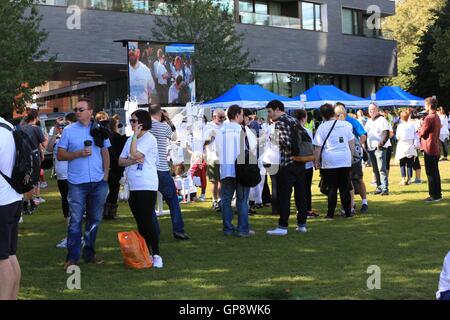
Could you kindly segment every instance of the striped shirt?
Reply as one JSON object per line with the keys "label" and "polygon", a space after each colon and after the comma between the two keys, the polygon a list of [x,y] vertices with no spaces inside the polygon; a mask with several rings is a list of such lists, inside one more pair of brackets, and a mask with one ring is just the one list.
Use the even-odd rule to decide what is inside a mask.
{"label": "striped shirt", "polygon": [[157,166],[157,171],[170,171],[167,158],[168,154],[168,142],[171,138],[173,133],[171,128],[167,123],[158,121],[152,120],[152,127],[150,131],[156,139],[158,148],[159,163]]}

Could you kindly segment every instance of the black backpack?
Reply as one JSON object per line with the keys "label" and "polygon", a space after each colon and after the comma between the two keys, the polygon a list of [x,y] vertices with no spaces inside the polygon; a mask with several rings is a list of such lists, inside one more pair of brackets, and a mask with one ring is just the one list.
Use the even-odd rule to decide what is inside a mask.
{"label": "black backpack", "polygon": [[3,177],[12,187],[17,193],[21,194],[26,193],[32,190],[39,180],[40,168],[40,153],[39,148],[34,145],[28,134],[21,130],[13,130],[7,125],[3,123],[0,123],[0,127],[4,128],[12,132],[14,138],[16,150],[14,165],[11,178],[7,176],[2,172],[0,172]]}
{"label": "black backpack", "polygon": [[258,185],[261,181],[260,170],[258,166],[258,162],[256,157],[250,150],[249,144],[245,128],[242,129],[240,142],[243,135],[245,143],[244,148],[241,147],[241,151],[238,157],[235,162],[236,174],[236,179],[242,186],[247,187],[254,187]]}
{"label": "black backpack", "polygon": [[302,127],[300,123],[297,122],[295,125],[290,124],[292,135],[292,144],[291,153],[294,161],[301,162],[308,162],[314,160],[314,150],[311,138],[305,128]]}

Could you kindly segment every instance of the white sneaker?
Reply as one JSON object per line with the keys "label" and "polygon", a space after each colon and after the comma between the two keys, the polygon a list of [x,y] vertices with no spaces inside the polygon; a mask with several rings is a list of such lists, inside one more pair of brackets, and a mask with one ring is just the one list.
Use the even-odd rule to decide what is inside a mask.
{"label": "white sneaker", "polygon": [[206,200],[205,195],[201,195],[203,196],[199,197],[199,201],[204,202]]}
{"label": "white sneaker", "polygon": [[269,230],[265,233],[269,235],[273,235],[282,236],[287,235],[288,231],[287,229],[277,228],[275,228],[277,229]]}
{"label": "white sneaker", "polygon": [[48,187],[48,183],[46,182],[41,182],[40,184],[40,188],[44,189]]}
{"label": "white sneaker", "polygon": [[153,268],[163,268],[163,264],[162,257],[158,255],[153,255]]}
{"label": "white sneaker", "polygon": [[24,221],[22,216],[21,216],[18,223],[23,223],[23,221]]}
{"label": "white sneaker", "polygon": [[303,227],[298,227],[297,226],[296,231],[303,233],[306,233],[307,231],[306,227],[302,226]]}
{"label": "white sneaker", "polygon": [[67,248],[67,237],[63,239],[62,239],[59,244],[56,245],[57,248]]}

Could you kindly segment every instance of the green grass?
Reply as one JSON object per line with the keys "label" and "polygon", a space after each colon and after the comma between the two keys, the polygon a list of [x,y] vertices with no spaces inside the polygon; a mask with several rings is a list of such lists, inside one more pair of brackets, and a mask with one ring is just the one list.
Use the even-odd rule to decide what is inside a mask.
{"label": "green grass", "polygon": [[[132,270],[125,268],[117,241],[117,232],[137,229],[127,203],[120,203],[120,220],[102,222],[97,241],[97,254],[107,261],[102,266],[81,265],[81,290],[67,290],[66,283],[68,276],[62,269],[67,250],[54,247],[64,237],[66,230],[60,207],[60,200],[54,179],[49,181],[51,186],[42,193],[46,201],[34,216],[25,216],[25,222],[20,225],[20,233],[18,257],[22,268],[21,299],[434,299],[444,256],[450,249],[450,216],[447,199],[439,203],[425,204],[422,200],[427,197],[427,184],[399,187],[399,167],[391,166],[391,195],[387,197],[369,195],[369,214],[348,220],[337,218],[333,221],[325,221],[326,200],[317,190],[317,172],[314,177],[313,206],[322,216],[310,221],[307,235],[295,233],[295,214],[291,215],[289,233],[286,237],[268,237],[265,230],[276,226],[278,218],[270,214],[268,207],[249,219],[256,236],[251,238],[223,237],[220,216],[209,209],[209,203],[191,203],[182,207],[187,232],[193,237],[190,241],[177,241],[172,237],[170,217],[160,217],[161,231],[161,252],[164,262],[164,269]],[[378,265],[381,269],[381,290],[368,290],[366,284],[369,275],[365,272],[370,265]],[[444,198],[450,196],[449,162],[440,163]],[[369,192],[374,190],[370,185],[371,175],[369,167],[364,173]],[[361,201],[357,198],[358,209]]]}

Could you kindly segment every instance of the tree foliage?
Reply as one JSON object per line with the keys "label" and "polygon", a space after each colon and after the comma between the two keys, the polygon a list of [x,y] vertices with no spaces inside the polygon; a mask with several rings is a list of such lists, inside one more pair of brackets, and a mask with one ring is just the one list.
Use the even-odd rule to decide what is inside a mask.
{"label": "tree foliage", "polygon": [[47,37],[47,33],[41,30],[39,26],[42,18],[38,13],[36,8],[32,0],[24,0],[6,1],[0,1],[0,112],[11,114],[14,109],[22,111],[27,101],[31,101],[33,93],[33,88],[42,85],[50,76],[53,71],[53,58],[46,62],[42,61],[48,52],[40,47]]}
{"label": "tree foliage", "polygon": [[417,76],[412,86],[412,92],[421,96],[425,96],[436,95],[441,103],[447,104],[450,103],[450,79],[449,75],[450,69],[449,51],[450,39],[450,3],[447,0],[444,6],[435,11],[436,18],[433,24],[422,37],[419,44],[419,52],[415,61],[415,67],[412,72]]}
{"label": "tree foliage", "polygon": [[414,70],[418,67],[416,59],[420,53],[421,47],[420,48],[421,39],[427,32],[437,18],[437,11],[445,5],[446,0],[402,0],[397,5],[395,15],[387,18],[382,28],[392,31],[394,38],[397,42],[398,48],[398,76],[389,80],[387,84],[400,86],[406,89],[410,89],[416,81],[417,76]]}
{"label": "tree foliage", "polygon": [[168,6],[168,17],[156,17],[156,26],[152,30],[153,40],[162,41],[196,42],[196,51],[193,57],[195,68],[196,88],[198,101],[212,99],[223,93],[237,83],[251,82],[252,76],[248,69],[252,61],[249,57],[249,51],[243,48],[243,41],[244,35],[237,32],[232,14],[215,4],[210,0],[193,0],[189,1],[175,1]]}

